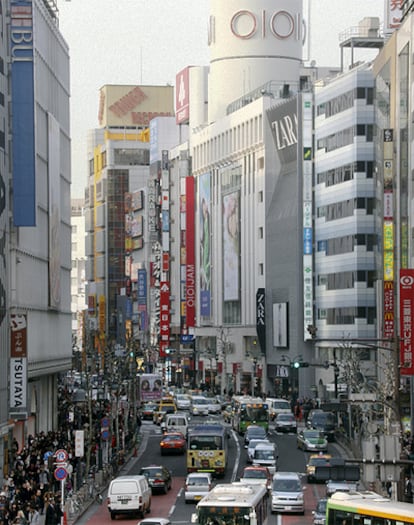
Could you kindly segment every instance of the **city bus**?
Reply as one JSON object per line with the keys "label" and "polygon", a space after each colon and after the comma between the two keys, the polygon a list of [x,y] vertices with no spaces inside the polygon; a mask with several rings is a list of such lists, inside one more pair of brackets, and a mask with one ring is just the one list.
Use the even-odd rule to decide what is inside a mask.
{"label": "city bus", "polygon": [[228,456],[228,437],[227,430],[222,424],[201,424],[190,428],[188,433],[187,454],[187,472],[209,472],[216,476],[224,476],[227,464]]}
{"label": "city bus", "polygon": [[245,432],[248,426],[253,425],[263,426],[267,432],[269,428],[269,404],[260,398],[247,396],[239,396],[234,401],[234,405],[232,421],[232,428],[240,434]]}
{"label": "city bus", "polygon": [[268,513],[269,509],[268,500],[268,491],[265,485],[260,484],[254,485],[245,485],[239,482],[232,482],[234,483],[216,485],[196,506],[196,511],[191,517],[191,522],[200,525],[268,525]]}
{"label": "city bus", "polygon": [[408,503],[393,501],[374,492],[367,491],[365,492],[336,492],[327,500],[326,519],[326,525],[406,525],[414,523],[414,504]]}

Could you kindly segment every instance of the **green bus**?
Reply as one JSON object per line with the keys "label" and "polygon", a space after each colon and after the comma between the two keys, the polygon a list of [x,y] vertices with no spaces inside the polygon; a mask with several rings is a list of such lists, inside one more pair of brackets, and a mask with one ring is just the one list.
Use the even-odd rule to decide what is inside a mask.
{"label": "green bus", "polygon": [[267,432],[269,428],[269,404],[260,398],[248,396],[237,396],[234,400],[232,423],[232,428],[240,434],[244,434],[248,426],[254,425],[262,426]]}

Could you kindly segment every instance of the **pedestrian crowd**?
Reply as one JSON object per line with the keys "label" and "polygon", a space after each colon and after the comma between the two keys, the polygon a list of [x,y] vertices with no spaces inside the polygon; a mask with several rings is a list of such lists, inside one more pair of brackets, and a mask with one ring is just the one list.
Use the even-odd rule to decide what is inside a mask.
{"label": "pedestrian crowd", "polygon": [[80,458],[75,458],[72,452],[71,445],[64,432],[42,432],[35,436],[29,435],[27,446],[19,450],[18,442],[14,440],[10,461],[9,475],[0,491],[0,525],[40,525],[41,521],[45,525],[60,525],[62,515],[61,508],[60,483],[54,478],[55,460],[54,454],[59,449],[65,449],[69,456],[66,469],[68,473],[68,477],[66,481],[66,489],[71,491],[72,477],[74,469],[78,468],[77,462]]}

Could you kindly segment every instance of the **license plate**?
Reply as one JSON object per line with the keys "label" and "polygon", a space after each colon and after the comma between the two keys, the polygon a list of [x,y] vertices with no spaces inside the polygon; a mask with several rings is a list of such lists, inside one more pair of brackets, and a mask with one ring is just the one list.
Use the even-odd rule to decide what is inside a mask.
{"label": "license plate", "polygon": [[197,500],[201,500],[202,498],[202,497],[198,495],[199,496],[195,496],[194,499]]}

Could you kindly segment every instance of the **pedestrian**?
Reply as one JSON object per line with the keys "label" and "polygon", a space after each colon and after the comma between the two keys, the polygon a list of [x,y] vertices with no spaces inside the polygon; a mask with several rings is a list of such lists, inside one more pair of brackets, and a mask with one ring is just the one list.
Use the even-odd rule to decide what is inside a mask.
{"label": "pedestrian", "polygon": [[45,515],[45,525],[58,525],[60,524],[60,520],[61,514],[59,506],[55,501],[54,498],[51,498],[47,507]]}
{"label": "pedestrian", "polygon": [[39,525],[40,523],[40,514],[35,505],[34,504],[30,504],[28,515],[28,524],[31,525]]}
{"label": "pedestrian", "polygon": [[411,479],[407,474],[405,478],[404,489],[404,493],[405,501],[409,503],[412,503],[413,499],[413,492]]}

